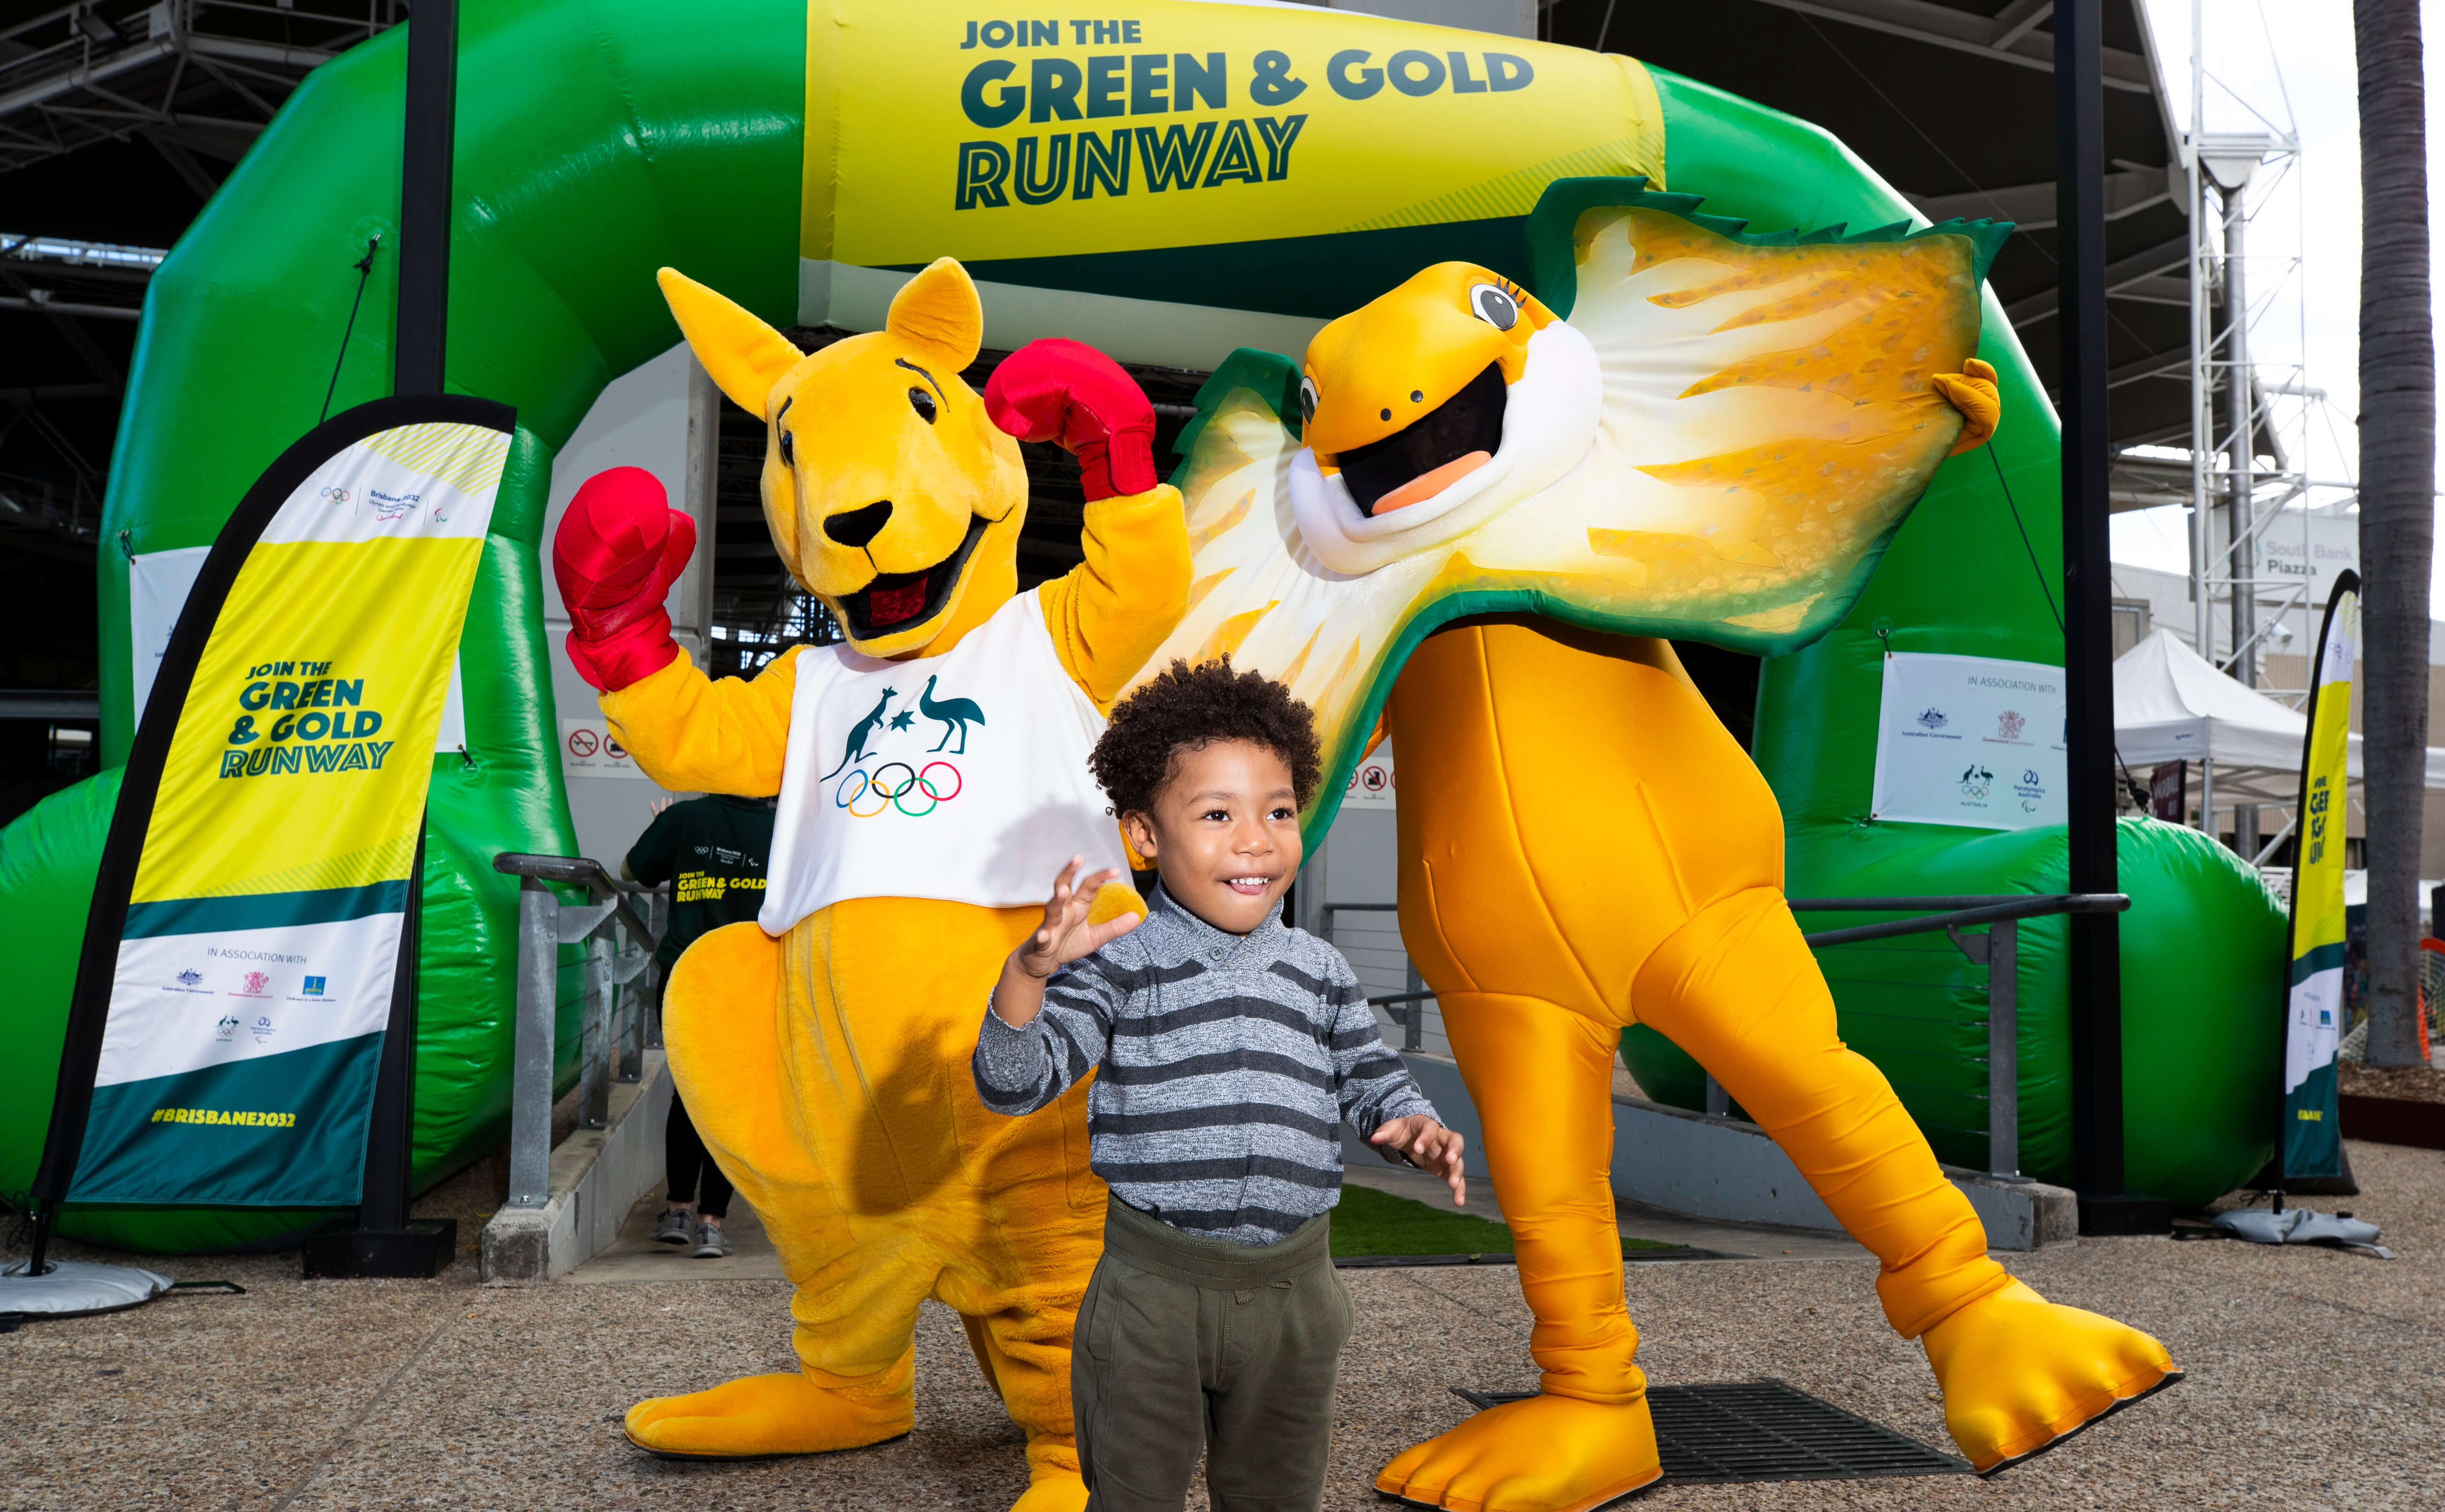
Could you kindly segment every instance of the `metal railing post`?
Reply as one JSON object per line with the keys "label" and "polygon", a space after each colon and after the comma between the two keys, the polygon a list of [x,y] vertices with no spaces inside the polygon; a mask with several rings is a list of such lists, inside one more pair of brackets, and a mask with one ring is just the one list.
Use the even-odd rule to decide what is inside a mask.
{"label": "metal railing post", "polygon": [[513,1099],[508,1206],[528,1208],[542,1207],[548,1203],[558,951],[558,900],[543,882],[530,877],[521,883],[518,927],[516,1017],[513,1072]]}
{"label": "metal railing post", "polygon": [[[649,962],[646,975],[645,1028],[645,1044],[648,1049],[663,1047],[663,996],[666,973],[659,961]],[[667,932],[671,899],[668,891],[658,887],[651,895],[648,905],[647,923],[657,944]]]}
{"label": "metal railing post", "polygon": [[584,1059],[581,1120],[585,1127],[597,1129],[607,1128],[611,1061],[616,1053],[612,1022],[611,943],[598,926],[586,940],[584,1031],[582,1041]]}
{"label": "metal railing post", "polygon": [[2017,921],[2001,920],[1989,926],[1988,952],[1988,1170],[1995,1175],[2018,1176],[2017,997]]}

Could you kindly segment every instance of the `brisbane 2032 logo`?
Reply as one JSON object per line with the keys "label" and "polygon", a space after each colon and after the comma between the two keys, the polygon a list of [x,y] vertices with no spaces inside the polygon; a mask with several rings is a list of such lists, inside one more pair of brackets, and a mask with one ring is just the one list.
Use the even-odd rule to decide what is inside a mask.
{"label": "brisbane 2032 logo", "polygon": [[[949,757],[964,755],[970,727],[987,723],[978,702],[961,697],[935,698],[938,676],[930,676],[913,706],[890,712],[899,690],[885,686],[875,705],[849,730],[839,763],[820,780],[831,784],[834,807],[858,819],[875,818],[890,812],[922,819],[958,797],[964,789],[964,775]],[[918,749],[924,737],[914,728],[919,716],[942,727],[941,737],[930,749]],[[906,758],[883,748],[887,744],[907,747]],[[892,739],[902,734],[912,737],[905,742]]]}

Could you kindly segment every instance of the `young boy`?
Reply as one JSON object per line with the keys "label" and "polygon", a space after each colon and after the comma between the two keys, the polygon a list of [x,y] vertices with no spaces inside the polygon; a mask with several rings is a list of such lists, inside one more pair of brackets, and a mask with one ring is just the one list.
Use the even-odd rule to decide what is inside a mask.
{"label": "young boy", "polygon": [[1060,871],[1041,927],[1007,958],[985,1016],[972,1067],[984,1105],[1010,1115],[1043,1110],[1088,1074],[1092,1167],[1111,1185],[1104,1251],[1075,1321],[1072,1385],[1079,1455],[1092,1510],[1181,1508],[1202,1448],[1214,1507],[1318,1507],[1330,1443],[1339,1353],[1353,1328],[1349,1297],[1330,1261],[1329,1217],[1342,1184],[1337,1125],[1344,1118],[1387,1154],[1443,1176],[1463,1201],[1462,1137],[1443,1127],[1399,1058],[1387,1050],[1350,966],[1331,946],[1279,922],[1280,901],[1302,858],[1297,813],[1320,775],[1311,712],[1279,684],[1227,663],[1173,665],[1115,708],[1091,761],[1134,848],[1154,862],[1161,882],[1143,923],[1135,912],[1091,924],[1090,908],[1110,869],[1079,878],[1080,857]]}

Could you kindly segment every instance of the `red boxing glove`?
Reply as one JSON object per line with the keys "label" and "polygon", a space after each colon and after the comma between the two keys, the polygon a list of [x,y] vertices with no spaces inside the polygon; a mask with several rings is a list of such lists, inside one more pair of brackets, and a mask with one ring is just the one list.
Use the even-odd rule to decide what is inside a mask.
{"label": "red boxing glove", "polygon": [[989,416],[1000,429],[1025,441],[1055,440],[1078,458],[1087,500],[1148,493],[1160,481],[1151,454],[1156,417],[1145,394],[1120,365],[1106,354],[1076,341],[1050,337],[1031,343],[1001,363],[989,378],[984,396]]}
{"label": "red boxing glove", "polygon": [[585,481],[574,496],[553,539],[552,570],[573,625],[565,643],[575,668],[593,687],[607,691],[625,688],[668,666],[679,653],[663,600],[692,555],[697,532],[690,516],[667,507],[664,487],[645,469],[623,466],[607,470]]}

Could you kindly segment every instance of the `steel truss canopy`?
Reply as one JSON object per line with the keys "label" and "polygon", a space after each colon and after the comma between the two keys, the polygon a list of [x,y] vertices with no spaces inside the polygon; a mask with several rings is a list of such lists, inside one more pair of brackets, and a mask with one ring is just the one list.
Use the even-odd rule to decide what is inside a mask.
{"label": "steel truss canopy", "polygon": [[243,0],[84,0],[0,28],[0,174],[103,141],[140,140],[151,144],[199,195],[206,197],[269,122],[282,102],[309,70],[398,20],[398,0],[345,6],[326,0],[256,5]]}

